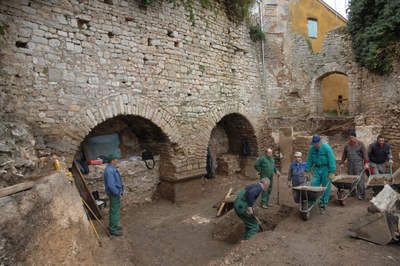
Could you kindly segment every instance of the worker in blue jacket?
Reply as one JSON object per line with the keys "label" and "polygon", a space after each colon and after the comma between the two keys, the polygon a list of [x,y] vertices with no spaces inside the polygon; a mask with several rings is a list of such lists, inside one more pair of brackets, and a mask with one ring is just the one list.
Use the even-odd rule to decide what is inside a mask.
{"label": "worker in blue jacket", "polygon": [[336,170],[336,159],[333,151],[331,147],[326,143],[322,143],[321,136],[317,134],[312,137],[311,147],[310,145],[307,159],[307,163],[305,171],[305,175],[309,178],[311,169],[313,168],[313,175],[311,179],[311,186],[318,186],[326,187],[326,189],[322,196],[320,200],[320,206],[322,211],[325,211],[327,205],[329,201],[331,190],[331,181],[334,177],[334,174]]}
{"label": "worker in blue jacket", "polygon": [[[288,186],[290,187],[294,187],[299,186],[304,184],[306,180],[305,179],[304,173],[306,168],[306,163],[302,161],[302,153],[298,151],[294,153],[294,157],[295,159],[291,164],[289,168],[288,175]],[[292,189],[293,198],[296,203],[299,203],[300,197],[300,195],[299,191]]]}
{"label": "worker in blue jacket", "polygon": [[259,230],[259,225],[254,215],[253,207],[257,198],[263,191],[267,191],[269,187],[270,183],[269,179],[265,178],[267,179],[262,179],[257,183],[249,185],[245,188],[239,191],[236,198],[234,202],[234,208],[236,213],[243,221],[245,225],[246,229],[244,237],[246,240],[249,239],[256,234]]}
{"label": "worker in blue jacket", "polygon": [[109,155],[108,160],[109,162],[106,167],[104,173],[104,179],[105,191],[109,198],[110,203],[109,218],[109,226],[108,228],[111,235],[118,236],[122,236],[122,227],[119,226],[120,219],[120,215],[121,197],[124,191],[124,187],[122,183],[121,176],[119,172],[116,167],[117,161],[117,157],[114,155]]}

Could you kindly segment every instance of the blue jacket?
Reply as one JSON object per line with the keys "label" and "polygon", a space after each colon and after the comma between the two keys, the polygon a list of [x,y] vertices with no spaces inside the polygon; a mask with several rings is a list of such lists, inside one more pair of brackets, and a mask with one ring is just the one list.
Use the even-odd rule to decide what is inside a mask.
{"label": "blue jacket", "polygon": [[290,181],[292,182],[292,186],[298,186],[304,183],[305,179],[304,178],[304,172],[306,168],[306,163],[304,162],[298,163],[295,161],[293,161],[290,166],[289,168],[288,179],[289,183]]}
{"label": "blue jacket", "polygon": [[249,207],[252,207],[254,204],[256,200],[259,195],[263,190],[262,185],[259,183],[255,183],[257,184],[252,184],[247,186],[245,189],[245,199]]}
{"label": "blue jacket", "polygon": [[104,172],[104,177],[105,191],[107,195],[112,196],[121,196],[123,193],[124,189],[119,171],[111,164],[107,164],[107,165]]}

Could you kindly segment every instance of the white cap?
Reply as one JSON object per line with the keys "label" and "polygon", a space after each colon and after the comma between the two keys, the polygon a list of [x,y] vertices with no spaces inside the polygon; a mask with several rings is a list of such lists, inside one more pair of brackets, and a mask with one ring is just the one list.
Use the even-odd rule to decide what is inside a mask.
{"label": "white cap", "polygon": [[294,153],[294,156],[297,157],[302,157],[302,153],[298,151]]}

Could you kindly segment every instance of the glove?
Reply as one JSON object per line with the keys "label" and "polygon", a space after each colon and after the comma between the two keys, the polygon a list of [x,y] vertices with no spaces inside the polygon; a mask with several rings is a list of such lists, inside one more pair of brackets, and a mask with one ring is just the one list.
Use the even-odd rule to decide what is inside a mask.
{"label": "glove", "polygon": [[254,212],[252,207],[247,207],[246,212],[248,215],[253,215],[254,213]]}
{"label": "glove", "polygon": [[367,169],[365,170],[369,169],[369,164],[367,163],[364,164],[364,169]]}
{"label": "glove", "polygon": [[391,158],[389,161],[389,164],[393,164],[393,160]]}
{"label": "glove", "polygon": [[291,188],[292,186],[292,184],[289,180],[288,182],[288,187]]}
{"label": "glove", "polygon": [[328,177],[331,181],[335,178],[335,174],[333,173],[329,173]]}

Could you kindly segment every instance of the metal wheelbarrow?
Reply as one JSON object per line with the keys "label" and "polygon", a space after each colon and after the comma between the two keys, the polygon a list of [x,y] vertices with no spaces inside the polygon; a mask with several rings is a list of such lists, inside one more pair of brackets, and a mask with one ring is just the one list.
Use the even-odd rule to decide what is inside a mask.
{"label": "metal wheelbarrow", "polygon": [[392,167],[393,166],[389,165],[389,173],[385,174],[371,174],[368,178],[367,182],[366,183],[367,188],[372,188],[374,192],[374,195],[377,195],[383,188],[385,184],[389,184],[392,188],[398,191],[400,191],[400,168],[398,169],[393,173],[392,172]]}
{"label": "metal wheelbarrow", "polygon": [[340,174],[337,176],[332,180],[332,184],[337,188],[337,200],[340,205],[343,206],[345,205],[345,200],[350,196],[352,192],[356,191],[358,185],[365,170],[362,170],[360,174],[358,175],[344,175]]}
{"label": "metal wheelbarrow", "polygon": [[299,186],[293,187],[293,189],[299,192],[299,206],[300,216],[301,216],[303,220],[308,220],[310,217],[311,210],[317,205],[319,206],[319,200],[323,194],[326,189],[326,187],[319,187],[311,186],[307,184]]}

